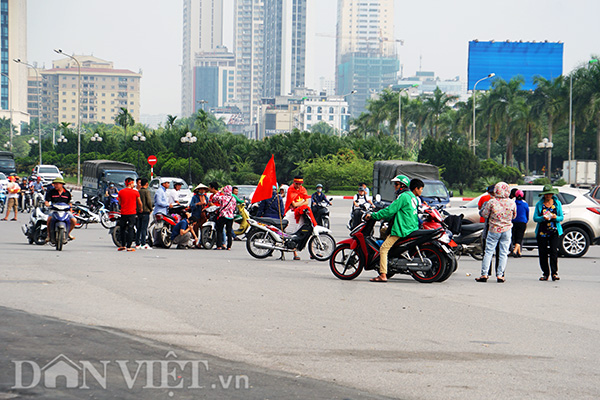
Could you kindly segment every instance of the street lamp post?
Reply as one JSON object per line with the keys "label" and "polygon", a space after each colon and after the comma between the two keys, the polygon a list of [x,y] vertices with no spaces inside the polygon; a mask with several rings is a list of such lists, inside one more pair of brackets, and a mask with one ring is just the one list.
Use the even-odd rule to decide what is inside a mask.
{"label": "street lamp post", "polygon": [[[39,74],[37,68],[30,64],[25,62],[20,59],[14,59],[13,61],[17,63],[25,65],[33,69],[36,74],[37,87],[38,107],[37,105],[38,113],[38,139],[37,143],[39,143],[39,162],[41,166],[42,162],[42,149],[41,128],[41,108],[40,110],[41,102],[41,98],[40,96],[41,92],[40,88],[41,82],[39,78]],[[12,128],[11,130],[11,138],[12,136]],[[11,142],[12,145],[12,139]]]}
{"label": "street lamp post", "polygon": [[191,145],[197,141],[197,137],[193,136],[193,134],[189,131],[179,140],[183,143],[187,143],[188,145],[188,165],[189,177],[188,184],[191,184],[192,179],[191,178]]}
{"label": "street lamp post", "polygon": [[546,150],[548,155],[548,163],[547,174],[549,179],[551,179],[551,159],[549,154],[551,149],[553,148],[553,142],[548,141],[548,138],[544,138],[541,142],[538,143],[538,148]]}
{"label": "street lamp post", "polygon": [[491,78],[495,76],[495,73],[490,73],[489,75],[476,81],[473,88],[473,121],[472,138],[473,154],[476,154],[476,100],[476,87],[478,83],[484,80]]}
{"label": "street lamp post", "polygon": [[10,116],[10,130],[9,134],[10,150],[12,150],[13,130],[13,118],[12,97],[12,82],[8,74],[7,74],[0,72],[0,74],[8,79],[8,90],[9,94],[8,99],[8,104]]}
{"label": "street lamp post", "polygon": [[[140,132],[137,133],[137,134],[132,137],[133,141],[138,142],[141,144],[142,143],[146,141],[146,137]],[[139,154],[139,152],[138,150],[137,159],[137,166],[140,170]],[[141,150],[141,145],[140,148]]]}
{"label": "street lamp post", "polygon": [[81,184],[81,66],[79,62],[75,57],[65,53],[60,49],[53,49],[56,53],[67,57],[75,61],[77,65],[78,71],[78,96],[77,119],[77,124],[78,160],[77,179],[77,183],[79,187]]}
{"label": "street lamp post", "polygon": [[68,141],[68,139],[63,135],[65,134],[62,134],[55,140],[59,143],[67,143]]}
{"label": "street lamp post", "polygon": [[103,139],[98,133],[94,133],[94,134],[90,139],[92,142],[96,142],[100,143],[104,140]]}
{"label": "street lamp post", "polygon": [[204,104],[206,104],[209,102],[205,100],[199,100],[197,101],[196,102],[202,105],[200,106],[203,111],[205,111],[204,108]]}

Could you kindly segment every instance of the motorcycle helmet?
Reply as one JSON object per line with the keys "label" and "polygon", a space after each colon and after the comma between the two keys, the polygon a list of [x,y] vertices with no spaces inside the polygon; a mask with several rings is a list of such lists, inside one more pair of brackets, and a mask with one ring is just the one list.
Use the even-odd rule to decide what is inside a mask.
{"label": "motorcycle helmet", "polygon": [[399,182],[403,184],[407,187],[409,187],[410,183],[410,181],[408,177],[404,175],[397,175],[396,177],[391,180],[391,182]]}
{"label": "motorcycle helmet", "polygon": [[323,185],[319,183],[319,184],[316,185],[316,188],[323,188]]}

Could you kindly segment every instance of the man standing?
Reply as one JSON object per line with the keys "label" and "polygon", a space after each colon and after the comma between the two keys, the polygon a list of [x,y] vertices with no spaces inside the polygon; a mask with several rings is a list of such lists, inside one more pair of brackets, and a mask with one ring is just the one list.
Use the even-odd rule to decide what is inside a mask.
{"label": "man standing", "polygon": [[[196,221],[196,217],[192,216],[186,212],[185,217],[180,220],[175,226],[171,234],[172,243],[177,245],[177,249],[185,249],[193,247],[198,241],[197,235],[194,233],[193,226]],[[191,237],[193,236],[194,240],[195,241],[191,242]]]}
{"label": "man standing", "polygon": [[120,232],[120,239],[121,247],[117,248],[119,252],[125,250],[130,251],[135,251],[135,246],[133,249],[131,245],[134,239],[134,228],[136,221],[137,210],[142,210],[142,203],[140,197],[140,193],[134,189],[134,179],[129,177],[125,179],[125,188],[118,192],[118,199],[121,211],[121,215],[119,220]]}
{"label": "man standing", "polygon": [[13,176],[9,176],[9,182],[7,186],[7,211],[6,216],[1,220],[7,221],[10,214],[11,208],[14,210],[14,217],[11,221],[17,221],[18,199],[19,198],[20,186],[15,182],[16,178]]}
{"label": "man standing", "polygon": [[417,196],[421,196],[425,184],[419,179],[413,179],[409,185],[410,191],[403,192],[391,205],[384,209],[372,214],[369,214],[364,218],[378,220],[384,219],[389,221],[393,219],[390,234],[380,247],[380,275],[370,280],[372,282],[387,282],[387,273],[388,255],[389,251],[396,241],[402,237],[407,236],[414,231],[418,230],[419,225],[417,212],[418,202]]}
{"label": "man standing", "polygon": [[180,204],[179,199],[179,192],[181,189],[182,185],[181,181],[175,181],[173,182],[174,190],[168,192],[170,206],[172,207],[177,204],[177,205]]}
{"label": "man standing", "polygon": [[[71,193],[64,188],[65,181],[61,178],[57,178],[52,181],[53,188],[47,191],[45,199],[45,204],[48,208],[51,202],[53,204],[62,203],[70,205],[71,201]],[[71,235],[71,231],[75,228],[76,220],[70,213],[69,239],[76,239]],[[47,221],[47,225],[49,229],[49,233],[50,240],[54,241],[54,236],[52,232],[53,226],[51,222],[52,218],[50,214]]]}
{"label": "man standing", "polygon": [[152,209],[152,197],[148,187],[149,183],[147,178],[142,178],[140,182],[140,187],[139,191],[142,208],[138,215],[137,221],[136,242],[136,249],[152,249],[146,243],[149,220]]}

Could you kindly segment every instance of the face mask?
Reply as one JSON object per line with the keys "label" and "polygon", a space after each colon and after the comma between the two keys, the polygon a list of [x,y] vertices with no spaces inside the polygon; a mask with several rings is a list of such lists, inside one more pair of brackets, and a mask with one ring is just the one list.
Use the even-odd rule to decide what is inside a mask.
{"label": "face mask", "polygon": [[317,191],[320,192],[322,191],[322,188],[317,188]]}

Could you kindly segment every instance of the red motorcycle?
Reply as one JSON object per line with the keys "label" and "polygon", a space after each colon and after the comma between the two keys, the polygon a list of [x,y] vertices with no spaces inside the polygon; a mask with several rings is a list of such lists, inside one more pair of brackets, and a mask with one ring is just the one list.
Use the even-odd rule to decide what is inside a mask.
{"label": "red motorcycle", "polygon": [[[388,254],[388,270],[387,277],[390,278],[396,274],[409,274],[416,280],[423,283],[442,282],[449,278],[454,271],[456,263],[454,254],[447,244],[448,237],[443,229],[418,230],[405,237],[399,239],[390,250]],[[352,280],[359,276],[363,270],[371,270],[378,271],[380,258],[379,249],[384,239],[373,237],[373,232],[376,221],[369,220],[360,224],[350,233],[351,237],[338,243],[330,259],[330,269],[337,278],[344,280]]]}

